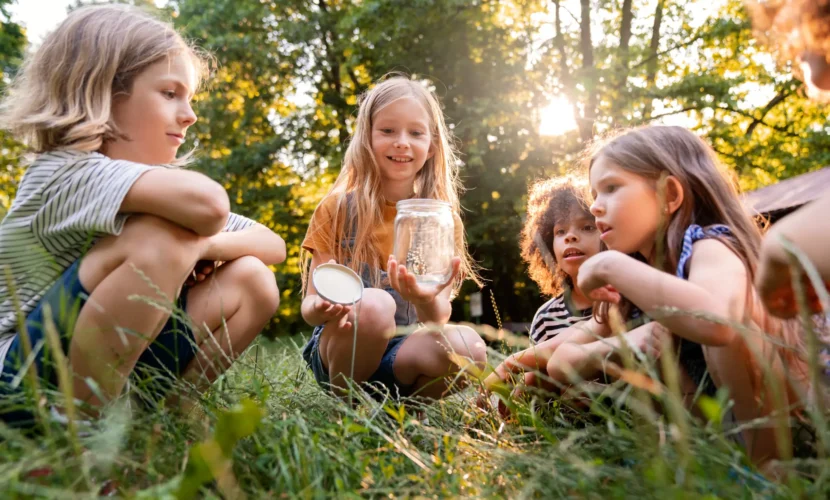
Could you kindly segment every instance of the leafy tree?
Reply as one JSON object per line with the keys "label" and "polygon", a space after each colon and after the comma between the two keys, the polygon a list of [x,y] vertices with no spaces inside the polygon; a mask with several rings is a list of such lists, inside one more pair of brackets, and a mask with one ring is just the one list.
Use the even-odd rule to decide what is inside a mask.
{"label": "leafy tree", "polygon": [[[14,0],[0,0],[0,94],[3,93],[21,62],[26,42],[25,32],[20,25],[12,22],[8,8]],[[16,186],[22,173],[21,160],[24,150],[21,144],[17,142],[5,131],[0,129],[0,183],[0,217],[2,217],[9,208],[16,192]]]}
{"label": "leafy tree", "polygon": [[[293,332],[306,329],[300,317],[299,248],[311,213],[337,173],[352,129],[358,96],[386,73],[399,70],[433,82],[463,154],[465,225],[472,252],[484,269],[483,273],[503,321],[528,321],[542,300],[520,261],[517,238],[522,224],[527,183],[540,177],[557,175],[578,161],[580,151],[598,135],[622,127],[659,123],[681,123],[707,138],[748,189],[823,166],[828,162],[827,122],[821,106],[806,100],[801,84],[756,44],[740,0],[727,0],[720,6],[700,0],[634,2],[630,0],[361,0],[172,0],[163,14],[215,56],[216,69],[207,89],[196,97],[198,118],[190,143],[198,152],[194,166],[226,185],[237,210],[273,228],[287,240],[289,261],[277,269],[283,299],[274,332]],[[550,138],[539,134],[540,111],[554,97],[565,97],[570,104],[574,130]],[[469,319],[464,308],[471,284],[456,303],[453,320]],[[494,310],[486,308],[484,322],[496,323]],[[131,0],[138,5],[152,4],[149,0]]]}

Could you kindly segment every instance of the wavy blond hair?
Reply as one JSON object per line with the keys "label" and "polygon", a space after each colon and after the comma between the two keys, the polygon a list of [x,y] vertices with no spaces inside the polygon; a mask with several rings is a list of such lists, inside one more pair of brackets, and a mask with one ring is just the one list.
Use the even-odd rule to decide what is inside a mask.
{"label": "wavy blond hair", "polygon": [[[383,224],[383,209],[385,201],[381,185],[382,181],[379,167],[372,151],[371,136],[373,120],[384,107],[402,98],[411,98],[420,103],[427,112],[434,153],[417,175],[415,181],[415,196],[448,202],[454,214],[460,216],[459,194],[463,191],[458,174],[459,158],[437,97],[424,84],[402,75],[395,74],[387,77],[361,96],[354,133],[347,149],[340,174],[326,197],[335,197],[330,234],[335,240],[323,243],[333,251],[333,258],[340,263],[346,263],[359,274],[363,263],[370,268],[370,281],[375,288],[380,285],[379,270],[385,262],[377,253],[375,229]],[[464,279],[471,279],[481,286],[481,280],[466,245],[466,238],[462,229],[462,238],[456,242],[456,253],[461,259],[461,271],[453,286],[454,294],[458,291]],[[347,235],[354,238],[353,250],[349,251],[341,246],[339,241]],[[310,254],[303,252],[304,283],[307,283],[307,271]],[[352,203],[351,220],[348,216],[348,203]]]}
{"label": "wavy blond hair", "polygon": [[0,105],[0,124],[35,152],[65,149],[96,152],[107,141],[125,137],[112,121],[111,106],[115,96],[129,94],[136,76],[150,66],[168,57],[185,54],[193,63],[200,84],[208,72],[208,60],[203,53],[188,43],[168,24],[139,9],[123,5],[106,5],[80,8],[72,12],[44,41],[35,53],[27,58]]}

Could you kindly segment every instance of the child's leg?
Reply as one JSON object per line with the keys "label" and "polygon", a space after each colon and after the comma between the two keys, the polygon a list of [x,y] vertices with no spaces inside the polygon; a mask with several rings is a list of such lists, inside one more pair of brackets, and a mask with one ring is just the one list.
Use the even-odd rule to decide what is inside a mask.
{"label": "child's leg", "polygon": [[159,332],[170,313],[135,297],[146,297],[156,301],[163,301],[158,292],[166,296],[166,305],[173,302],[186,278],[200,256],[205,242],[204,238],[158,217],[144,215],[131,217],[119,235],[102,238],[82,259],[79,270],[79,279],[90,295],[78,317],[69,349],[69,359],[75,376],[74,393],[76,398],[98,407],[102,402],[85,381],[89,376],[97,385],[106,401],[119,395],[138,358]]}
{"label": "child's leg", "polygon": [[[350,315],[352,323],[356,311],[358,315],[357,328],[357,342],[355,352],[353,380],[357,382],[366,382],[377,369],[385,352],[389,339],[395,335],[396,327],[394,316],[396,308],[395,302],[390,294],[380,289],[369,288],[364,290],[360,303],[354,306]],[[335,387],[346,388],[346,380],[352,376],[352,357],[354,338],[354,327],[342,328],[336,324],[329,323],[325,325],[319,340],[319,353],[323,366],[328,371],[330,383]]]}
{"label": "child's leg", "polygon": [[450,359],[449,353],[453,353],[473,361],[480,370],[484,368],[486,361],[486,345],[479,335],[472,329],[466,326],[446,325],[441,333],[429,328],[419,329],[407,337],[398,351],[393,367],[395,378],[404,385],[413,387],[413,393],[419,396],[436,399],[446,395],[448,391],[452,391],[462,388],[467,384],[465,379],[454,381],[450,378],[460,371],[460,367]]}
{"label": "child's leg", "polygon": [[208,385],[226,370],[235,359],[245,350],[264,327],[277,310],[280,301],[279,292],[273,272],[257,258],[246,256],[224,264],[208,279],[190,288],[187,297],[187,312],[196,327],[194,334],[199,352],[186,368],[182,378],[201,387]]}

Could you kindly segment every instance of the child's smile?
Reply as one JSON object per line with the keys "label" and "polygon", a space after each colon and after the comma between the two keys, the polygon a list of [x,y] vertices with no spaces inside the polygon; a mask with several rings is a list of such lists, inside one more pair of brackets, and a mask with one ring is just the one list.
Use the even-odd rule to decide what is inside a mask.
{"label": "child's smile", "polygon": [[415,98],[405,97],[392,102],[384,107],[373,117],[371,145],[383,180],[411,184],[428,159],[433,155],[428,113]]}

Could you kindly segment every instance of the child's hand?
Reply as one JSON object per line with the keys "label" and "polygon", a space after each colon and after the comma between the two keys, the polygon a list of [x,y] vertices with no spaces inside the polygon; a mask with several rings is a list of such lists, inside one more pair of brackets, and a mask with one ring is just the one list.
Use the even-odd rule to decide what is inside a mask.
{"label": "child's hand", "polygon": [[663,341],[663,337],[671,334],[669,330],[655,320],[649,323],[624,334],[630,344],[635,346],[648,357],[654,359],[658,359],[661,353]]}
{"label": "child's hand", "polygon": [[423,286],[417,283],[416,276],[408,272],[404,266],[399,266],[394,256],[390,255],[387,266],[388,273],[391,287],[397,291],[403,299],[417,305],[423,305],[432,302],[438,294],[451,284],[459,273],[461,261],[459,257],[453,257],[451,262],[452,268],[451,274],[447,281],[441,284],[433,286]]}
{"label": "child's hand", "polygon": [[[790,265],[783,248],[779,245],[765,242],[761,255],[758,272],[755,283],[764,304],[773,315],[786,319],[794,317],[798,313],[797,300],[793,289]],[[806,298],[810,313],[817,313],[823,309],[817,294],[806,275],[801,278],[805,288]]]}
{"label": "child's hand", "polygon": [[203,281],[211,274],[212,274],[216,267],[216,262],[209,260],[199,260],[196,264],[193,270],[186,280],[184,285],[191,287]]}
{"label": "child's hand", "polygon": [[335,322],[339,328],[347,329],[352,327],[352,323],[349,319],[349,314],[352,309],[351,305],[334,304],[322,298],[318,295],[315,300],[313,310],[315,317],[320,319],[323,325],[331,322]]}
{"label": "child's hand", "polygon": [[613,266],[621,264],[616,260],[626,256],[618,252],[609,249],[608,251],[600,252],[586,260],[580,267],[578,273],[577,285],[584,294],[594,300],[615,303],[619,303],[621,296],[619,292],[607,282],[607,275]]}

